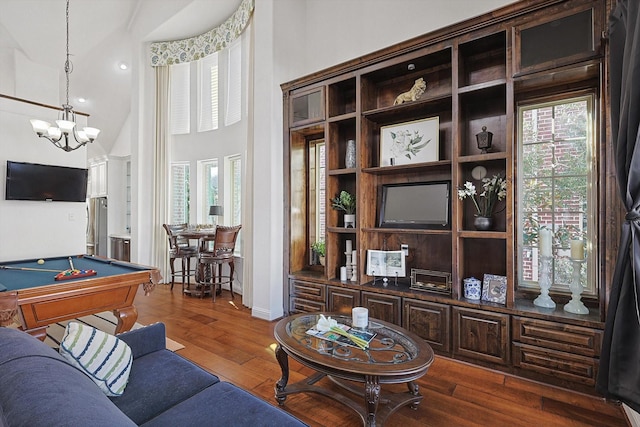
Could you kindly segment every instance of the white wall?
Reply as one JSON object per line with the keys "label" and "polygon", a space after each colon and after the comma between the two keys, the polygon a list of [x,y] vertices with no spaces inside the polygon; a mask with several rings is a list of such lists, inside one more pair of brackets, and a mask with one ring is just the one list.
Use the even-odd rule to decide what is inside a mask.
{"label": "white wall", "polygon": [[[29,119],[36,118],[54,122],[58,111],[0,97],[0,127],[2,134],[0,141],[0,193],[0,261],[14,260],[86,253],[86,204],[82,202],[49,202],[5,200],[6,160],[85,168],[87,163],[85,147],[69,153],[55,147],[46,139],[37,137],[30,127]],[[86,125],[86,117],[78,117],[78,122],[82,125]]]}

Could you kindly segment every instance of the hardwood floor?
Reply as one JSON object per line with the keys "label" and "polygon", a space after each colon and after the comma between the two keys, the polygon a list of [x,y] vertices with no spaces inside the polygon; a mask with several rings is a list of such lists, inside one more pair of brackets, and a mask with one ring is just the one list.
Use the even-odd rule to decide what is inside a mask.
{"label": "hardwood floor", "polygon": [[[621,407],[597,398],[543,385],[486,369],[436,356],[435,361],[426,375],[418,381],[424,399],[415,411],[407,407],[401,409],[388,419],[386,426],[546,426],[628,426]],[[210,298],[202,299],[182,295],[177,283],[172,293],[167,285],[160,285],[147,297],[140,290],[135,301],[139,314],[138,322],[145,324],[161,321],[166,324],[167,336],[186,346],[177,352],[225,380],[233,383],[264,399],[275,406],[274,386],[281,373],[274,355],[273,330],[275,323],[251,317],[251,310],[241,305],[241,297],[236,295],[233,305],[227,290],[213,303]],[[360,419],[353,411],[337,402],[316,394],[300,394],[288,396],[284,409],[311,426],[361,426]],[[301,380],[313,372],[290,359],[290,383]],[[322,379],[329,386],[333,386],[329,380]],[[396,385],[405,391],[404,385]]]}

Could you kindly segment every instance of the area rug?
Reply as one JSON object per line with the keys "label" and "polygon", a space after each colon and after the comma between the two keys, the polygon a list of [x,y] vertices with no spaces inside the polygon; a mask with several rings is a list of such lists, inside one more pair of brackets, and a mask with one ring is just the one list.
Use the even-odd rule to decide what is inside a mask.
{"label": "area rug", "polygon": [[[81,317],[75,320],[86,324],[108,333],[114,334],[117,321],[116,317],[110,312],[102,312],[92,315]],[[64,321],[52,324],[47,329],[47,336],[44,342],[54,348],[59,348],[59,344],[63,337],[66,326],[69,321]],[[184,348],[185,346],[167,337],[166,340],[166,348],[171,351],[177,351]],[[133,329],[137,329],[145,326],[136,322],[132,328]]]}

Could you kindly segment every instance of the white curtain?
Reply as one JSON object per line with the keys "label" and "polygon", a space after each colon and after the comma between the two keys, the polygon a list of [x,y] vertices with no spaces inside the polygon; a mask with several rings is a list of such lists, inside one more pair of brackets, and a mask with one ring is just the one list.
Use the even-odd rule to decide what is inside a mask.
{"label": "white curtain", "polygon": [[155,106],[153,144],[153,182],[151,190],[151,196],[153,207],[152,221],[153,227],[151,246],[152,250],[152,265],[157,266],[162,273],[165,283],[170,282],[168,259],[168,240],[162,224],[168,223],[169,201],[169,167],[170,161],[169,157],[170,133],[169,127],[170,121],[169,113],[170,109],[170,66],[159,66],[154,68],[156,73],[155,96]]}

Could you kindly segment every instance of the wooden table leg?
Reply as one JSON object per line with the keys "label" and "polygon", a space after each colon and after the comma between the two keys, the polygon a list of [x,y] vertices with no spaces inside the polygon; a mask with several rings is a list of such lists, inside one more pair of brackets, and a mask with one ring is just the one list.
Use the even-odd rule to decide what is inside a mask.
{"label": "wooden table leg", "polygon": [[276,348],[275,355],[278,362],[281,368],[282,375],[280,379],[276,384],[276,390],[275,397],[279,405],[284,405],[287,396],[282,394],[284,391],[288,382],[289,372],[288,360],[288,356],[279,344]]}
{"label": "wooden table leg", "polygon": [[[411,395],[416,396],[416,397],[420,396],[419,389],[419,385],[414,382],[415,381],[411,381],[406,384]],[[417,401],[412,403],[410,407],[414,410],[418,410],[417,409],[420,402],[419,400]]]}
{"label": "wooden table leg", "polygon": [[115,334],[128,331],[133,327],[137,319],[138,315],[136,307],[132,305],[130,306],[113,310],[113,314],[118,319],[118,323],[115,330]]}
{"label": "wooden table leg", "polygon": [[380,397],[380,390],[379,377],[375,376],[367,375],[365,378],[365,403],[367,412],[367,416],[366,425],[369,427],[376,427],[376,414]]}

